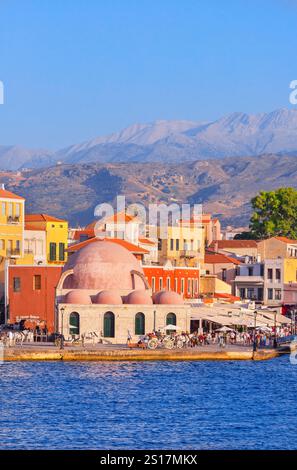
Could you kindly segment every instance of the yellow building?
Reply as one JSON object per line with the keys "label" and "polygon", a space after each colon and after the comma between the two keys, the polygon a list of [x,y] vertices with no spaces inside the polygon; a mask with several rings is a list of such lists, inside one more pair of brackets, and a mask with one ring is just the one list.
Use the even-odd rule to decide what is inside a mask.
{"label": "yellow building", "polygon": [[162,234],[162,227],[158,227],[158,240],[159,238],[158,248],[159,262],[164,263],[168,260],[170,260],[174,266],[189,266],[191,267],[203,262],[205,250],[205,232],[203,226],[200,224],[194,224],[179,223],[176,225],[168,226],[167,228],[166,239]]}
{"label": "yellow building", "polygon": [[46,214],[27,214],[25,217],[26,226],[33,230],[34,228],[38,231],[45,231],[45,238],[46,260],[47,264],[60,264],[67,261],[67,254],[66,250],[68,246],[68,222]]}
{"label": "yellow building", "polygon": [[11,258],[19,258],[23,256],[24,219],[25,205],[25,199],[5,189],[3,184],[0,190],[0,255],[2,259]]}

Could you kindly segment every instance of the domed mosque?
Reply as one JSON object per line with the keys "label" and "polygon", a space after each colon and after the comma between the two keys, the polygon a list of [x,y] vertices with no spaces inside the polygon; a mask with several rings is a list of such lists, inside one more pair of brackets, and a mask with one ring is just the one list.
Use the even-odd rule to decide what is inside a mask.
{"label": "domed mosque", "polygon": [[126,343],[128,335],[136,342],[142,335],[165,327],[169,324],[177,325],[178,329],[189,330],[191,310],[190,306],[184,303],[183,298],[174,291],[164,291],[158,292],[153,295],[145,277],[140,261],[128,250],[121,245],[108,241],[99,239],[88,244],[72,255],[65,265],[56,290],[57,310],[57,323],[58,329],[66,338],[85,334],[96,333],[98,337],[106,338],[108,342],[121,344]]}

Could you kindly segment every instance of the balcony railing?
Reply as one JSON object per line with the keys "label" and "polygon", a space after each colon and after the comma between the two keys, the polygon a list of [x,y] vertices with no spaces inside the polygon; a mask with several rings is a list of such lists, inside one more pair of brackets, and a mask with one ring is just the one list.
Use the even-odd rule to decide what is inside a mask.
{"label": "balcony railing", "polygon": [[194,250],[190,250],[186,249],[187,250],[181,250],[180,252],[180,256],[186,258],[193,258],[197,257],[198,252]]}
{"label": "balcony railing", "polygon": [[8,216],[7,218],[7,222],[10,224],[18,224],[20,221],[20,216]]}
{"label": "balcony railing", "polygon": [[20,249],[10,249],[12,250],[7,250],[6,253],[7,257],[21,256],[20,255]]}

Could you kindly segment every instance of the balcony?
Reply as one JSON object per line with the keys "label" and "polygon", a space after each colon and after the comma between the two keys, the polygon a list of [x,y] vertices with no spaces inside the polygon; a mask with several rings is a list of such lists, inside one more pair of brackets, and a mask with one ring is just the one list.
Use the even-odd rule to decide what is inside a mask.
{"label": "balcony", "polygon": [[8,216],[7,219],[7,223],[10,224],[19,224],[20,222],[20,216]]}
{"label": "balcony", "polygon": [[250,285],[259,285],[264,284],[264,278],[261,276],[247,276],[241,275],[243,276],[237,275],[235,278],[234,282],[237,284],[242,283]]}
{"label": "balcony", "polygon": [[9,257],[13,258],[14,257],[19,257],[21,255],[20,250],[21,249],[10,249],[12,250],[7,250],[6,252],[6,256]]}
{"label": "balcony", "polygon": [[181,250],[180,253],[180,257],[183,258],[193,258],[197,257],[198,253],[196,250],[192,250],[186,249],[185,250]]}

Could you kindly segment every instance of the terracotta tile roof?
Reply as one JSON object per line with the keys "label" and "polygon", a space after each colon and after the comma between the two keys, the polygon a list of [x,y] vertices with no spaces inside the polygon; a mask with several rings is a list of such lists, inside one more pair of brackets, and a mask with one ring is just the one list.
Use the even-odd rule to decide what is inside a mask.
{"label": "terracotta tile roof", "polygon": [[293,240],[286,237],[285,237],[278,236],[274,238],[282,242],[289,244],[297,244],[297,240]]}
{"label": "terracotta tile roof", "polygon": [[204,263],[207,264],[212,264],[221,263],[219,264],[227,263],[231,264],[240,265],[241,263],[240,261],[234,258],[227,256],[223,254],[217,253],[206,253],[205,256]]}
{"label": "terracotta tile roof", "polygon": [[68,247],[67,251],[71,252],[75,252],[82,248],[90,243],[96,242],[100,242],[101,240],[110,241],[110,242],[118,244],[122,246],[134,254],[149,254],[149,251],[144,249],[125,240],[113,238],[109,238],[99,239],[95,237],[89,239],[79,243],[74,244]]}
{"label": "terracotta tile roof", "polygon": [[94,231],[93,229],[86,229],[84,230],[76,230],[74,234],[74,240],[80,240],[81,235],[84,235],[88,237],[89,238],[93,238],[95,236]]}
{"label": "terracotta tile roof", "polygon": [[28,222],[66,222],[66,220],[60,219],[50,215],[41,213],[42,214],[26,214],[25,217],[25,221]]}
{"label": "terracotta tile roof", "polygon": [[0,189],[0,198],[12,199],[16,199],[25,200],[24,198],[14,193],[4,189]]}
{"label": "terracotta tile roof", "polygon": [[156,245],[156,242],[150,240],[146,238],[139,238],[139,243],[143,244],[147,244],[152,246]]}
{"label": "terracotta tile roof", "polygon": [[216,298],[228,300],[232,302],[236,301],[240,301],[240,297],[235,296],[231,294],[225,293],[215,293],[214,296]]}
{"label": "terracotta tile roof", "polygon": [[30,224],[25,223],[25,230],[43,231],[47,230],[44,228],[40,228]]}
{"label": "terracotta tile roof", "polygon": [[210,248],[214,249],[215,245],[217,244],[219,249],[232,248],[257,248],[257,241],[255,240],[240,240],[235,239],[231,240],[220,240],[214,241],[210,244]]}

